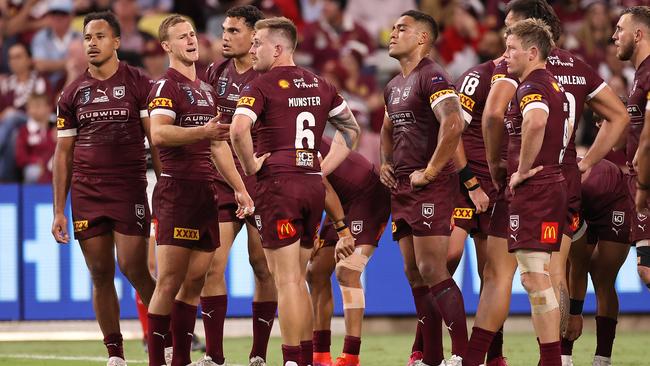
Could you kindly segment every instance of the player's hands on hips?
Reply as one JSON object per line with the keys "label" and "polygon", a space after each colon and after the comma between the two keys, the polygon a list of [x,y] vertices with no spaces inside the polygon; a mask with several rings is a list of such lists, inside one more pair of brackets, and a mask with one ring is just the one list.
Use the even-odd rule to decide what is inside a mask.
{"label": "player's hands on hips", "polygon": [[244,172],[247,176],[249,176],[255,174],[260,170],[263,165],[264,161],[271,155],[271,153],[267,153],[261,156],[257,156],[257,152],[253,156],[253,165],[249,167],[243,166]]}
{"label": "player's hands on hips", "polygon": [[383,163],[380,168],[380,180],[384,185],[390,189],[393,189],[397,187],[397,183],[394,174],[394,169],[391,163]]}
{"label": "player's hands on hips", "polygon": [[63,244],[67,244],[69,241],[69,235],[67,231],[68,224],[67,223],[67,217],[63,214],[55,214],[51,230],[56,242]]}
{"label": "player's hands on hips", "polygon": [[648,190],[637,189],[635,199],[636,211],[643,214],[648,215],[648,211],[650,208],[648,204]]}
{"label": "player's hands on hips", "polygon": [[254,213],[255,209],[253,201],[245,189],[242,191],[235,191],[235,199],[238,205],[236,212],[236,216],[241,219]]}
{"label": "player's hands on hips", "polygon": [[526,180],[532,177],[542,170],[544,166],[538,166],[538,167],[531,169],[526,172],[522,172],[518,171],[512,174],[509,186],[510,190],[514,193],[514,189],[521,184]]}
{"label": "player's hands on hips", "polygon": [[353,254],[355,249],[355,238],[348,232],[342,236],[340,236],[338,241],[335,247],[335,258],[336,262],[344,259],[349,256]]}
{"label": "player's hands on hips", "polygon": [[563,337],[570,341],[574,341],[578,339],[581,335],[583,326],[583,315],[569,315],[567,327],[565,333]]}
{"label": "player's hands on hips", "polygon": [[486,211],[489,205],[489,198],[486,194],[481,187],[476,189],[468,192],[470,198],[476,209],[475,213],[477,214],[482,213]]}
{"label": "player's hands on hips", "polygon": [[422,170],[417,170],[412,172],[409,177],[410,177],[410,180],[412,188],[416,188],[423,187],[430,183],[433,179],[427,176],[426,172],[425,174],[425,169],[420,169]]}
{"label": "player's hands on hips", "polygon": [[591,172],[592,168],[590,167],[583,170],[583,169],[579,164],[579,169],[581,173],[581,183],[584,183],[588,178]]}

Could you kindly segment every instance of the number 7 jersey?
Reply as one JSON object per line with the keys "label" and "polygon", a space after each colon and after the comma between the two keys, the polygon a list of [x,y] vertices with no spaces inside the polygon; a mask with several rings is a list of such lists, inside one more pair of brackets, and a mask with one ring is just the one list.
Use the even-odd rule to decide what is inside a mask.
{"label": "number 7 jersey", "polygon": [[241,114],[248,116],[253,120],[257,138],[257,156],[272,153],[258,173],[258,177],[289,173],[320,173],[320,166],[317,156],[327,120],[343,111],[347,104],[329,82],[300,67],[294,66],[283,66],[274,68],[256,78],[243,88],[234,115]]}

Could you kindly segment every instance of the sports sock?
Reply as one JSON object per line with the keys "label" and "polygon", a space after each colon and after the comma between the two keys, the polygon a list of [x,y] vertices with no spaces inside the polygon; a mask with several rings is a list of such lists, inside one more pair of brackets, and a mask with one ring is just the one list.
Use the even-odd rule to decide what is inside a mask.
{"label": "sports sock", "polygon": [[103,341],[107,349],[109,358],[112,357],[118,357],[124,359],[123,342],[123,338],[121,333],[114,333],[108,335],[104,337]]}
{"label": "sports sock", "polygon": [[431,287],[431,293],[448,328],[452,343],[452,354],[463,357],[466,349],[468,340],[465,309],[461,292],[453,278],[449,278]]}
{"label": "sports sock", "polygon": [[478,366],[484,363],[486,355],[496,333],[477,327],[473,327],[471,335],[463,361],[463,366]]}
{"label": "sports sock", "polygon": [[617,320],[608,317],[600,316],[596,316],[596,324],[597,342],[597,346],[595,354],[599,356],[610,358],[611,356],[614,341],[616,330]]}
{"label": "sports sock", "polygon": [[267,348],[277,309],[277,302],[253,302],[252,305],[253,329],[253,342],[249,358],[252,358],[258,356],[266,360]]}
{"label": "sports sock", "polygon": [[283,343],[282,347],[283,361],[283,366],[286,362],[291,361],[295,362],[299,365],[301,354],[301,347],[299,346],[292,346],[284,345]]}
{"label": "sports sock", "polygon": [[412,289],[418,320],[418,326],[422,328],[421,333],[423,344],[422,350],[423,354],[423,362],[429,365],[437,365],[441,363],[444,358],[442,340],[442,319],[432,298],[427,287],[419,287]]}
{"label": "sports sock", "polygon": [[173,304],[171,318],[171,322],[173,341],[173,353],[172,366],[186,366],[192,362],[190,357],[193,334],[195,324],[197,315],[197,307],[177,300]]}
{"label": "sports sock", "polygon": [[200,297],[202,319],[204,324],[206,343],[206,354],[215,362],[222,365],[224,361],[223,344],[223,337],[224,325],[227,309],[227,295]]}
{"label": "sports sock", "polygon": [[299,365],[302,366],[309,366],[313,364],[313,344],[312,340],[304,340],[300,342],[300,361]]}
{"label": "sports sock", "polygon": [[361,340],[361,338],[359,337],[350,336],[346,335],[344,339],[343,353],[346,354],[358,356],[360,352]]}
{"label": "sports sock", "polygon": [[561,350],[560,341],[555,342],[539,344],[540,348],[541,366],[562,366],[561,359]]}
{"label": "sports sock", "polygon": [[330,353],[331,337],[331,330],[315,330],[313,333],[313,342],[314,352],[321,353]]}
{"label": "sports sock", "polygon": [[147,334],[148,341],[147,345],[148,349],[149,365],[164,365],[165,361],[164,354],[165,344],[167,340],[171,340],[172,336],[170,331],[170,315],[160,315],[148,313],[148,336]]}
{"label": "sports sock", "polygon": [[501,327],[495,334],[489,347],[487,353],[487,362],[496,358],[503,357],[503,327]]}

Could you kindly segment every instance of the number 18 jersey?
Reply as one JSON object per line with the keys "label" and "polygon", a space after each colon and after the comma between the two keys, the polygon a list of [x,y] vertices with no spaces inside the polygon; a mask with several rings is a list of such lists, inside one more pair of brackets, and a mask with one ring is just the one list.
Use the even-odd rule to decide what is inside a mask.
{"label": "number 18 jersey", "polygon": [[258,173],[258,177],[288,173],[320,173],[320,165],[317,157],[322,136],[327,120],[343,111],[346,106],[344,101],[333,86],[322,78],[300,67],[294,66],[283,66],[274,68],[256,78],[243,88],[234,114],[244,114],[253,120],[257,138],[257,155],[272,153]]}

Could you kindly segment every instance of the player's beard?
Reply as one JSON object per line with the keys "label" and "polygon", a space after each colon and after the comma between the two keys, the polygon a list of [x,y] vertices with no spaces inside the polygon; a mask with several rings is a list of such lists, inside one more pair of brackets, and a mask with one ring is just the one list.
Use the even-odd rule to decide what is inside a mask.
{"label": "player's beard", "polygon": [[93,66],[98,68],[102,66],[110,59],[112,55],[110,55],[102,59],[95,58],[94,60],[89,60],[89,64],[90,64]]}
{"label": "player's beard", "polygon": [[630,60],[634,51],[634,44],[631,42],[627,43],[620,43],[617,54],[617,57],[619,60],[626,61]]}

